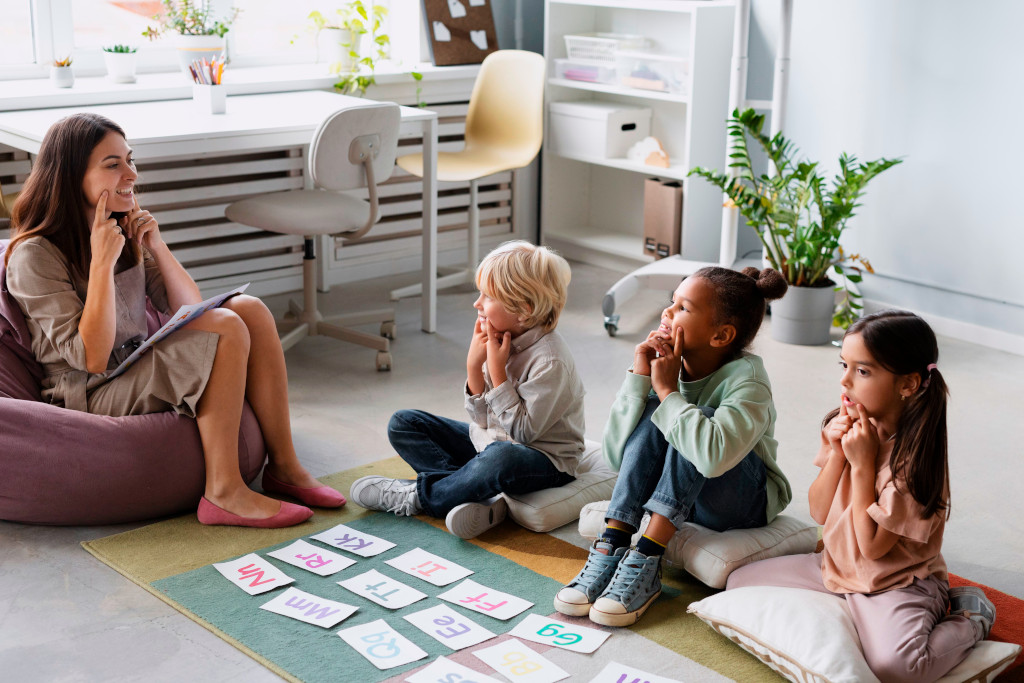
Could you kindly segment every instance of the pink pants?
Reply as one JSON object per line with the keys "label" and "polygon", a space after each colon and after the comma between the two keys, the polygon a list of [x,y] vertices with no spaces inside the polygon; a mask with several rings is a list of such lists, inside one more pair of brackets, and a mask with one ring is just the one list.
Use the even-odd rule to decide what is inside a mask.
{"label": "pink pants", "polygon": [[727,590],[748,586],[773,586],[799,588],[832,594],[847,600],[867,664],[883,683],[891,681],[933,681],[941,677],[964,659],[977,642],[978,632],[973,622],[961,616],[947,618],[948,600],[948,583],[935,578],[917,579],[909,587],[873,594],[835,594],[824,587],[821,571],[821,553],[778,557],[761,561],[739,568],[728,577]]}

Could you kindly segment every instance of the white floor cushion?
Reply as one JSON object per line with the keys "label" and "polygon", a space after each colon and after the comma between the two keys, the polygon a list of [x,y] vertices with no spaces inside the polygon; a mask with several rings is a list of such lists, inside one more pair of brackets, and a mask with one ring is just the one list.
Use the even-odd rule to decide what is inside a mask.
{"label": "white floor cushion", "polygon": [[[801,589],[773,587],[744,587],[719,593],[689,605],[688,611],[756,657],[790,681],[844,683],[878,683],[863,657],[858,635],[845,600],[835,596]],[[1020,645],[991,641],[981,641],[968,657],[938,682],[945,683],[968,681],[990,682],[1017,657],[1021,650]]]}
{"label": "white floor cushion", "polygon": [[[666,549],[664,561],[670,566],[684,569],[705,584],[714,588],[724,588],[729,574],[736,569],[752,562],[777,556],[813,552],[818,540],[818,527],[786,515],[779,515],[770,525],[760,528],[715,532],[699,525],[687,523],[677,531]],[[591,540],[600,535],[605,526],[605,516],[610,500],[587,505],[580,513],[579,531],[582,536]],[[646,528],[650,516],[646,514],[633,541],[634,545]]]}

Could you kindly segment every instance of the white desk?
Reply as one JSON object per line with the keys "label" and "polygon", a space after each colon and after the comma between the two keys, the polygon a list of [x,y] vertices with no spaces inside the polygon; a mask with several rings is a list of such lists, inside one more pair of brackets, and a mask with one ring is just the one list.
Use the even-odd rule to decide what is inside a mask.
{"label": "white desk", "polygon": [[[368,100],[322,91],[295,92],[227,97],[227,112],[222,115],[200,114],[191,100],[178,100],[0,112],[0,143],[34,154],[38,152],[45,133],[54,122],[73,113],[88,111],[108,117],[123,128],[136,155],[144,160],[195,158],[218,153],[307,146],[315,129],[326,116],[342,108],[367,104]],[[422,288],[421,328],[428,333],[436,331],[437,199],[436,161],[438,128],[436,113],[424,109],[401,107],[400,137],[422,137],[424,155],[422,253]]]}

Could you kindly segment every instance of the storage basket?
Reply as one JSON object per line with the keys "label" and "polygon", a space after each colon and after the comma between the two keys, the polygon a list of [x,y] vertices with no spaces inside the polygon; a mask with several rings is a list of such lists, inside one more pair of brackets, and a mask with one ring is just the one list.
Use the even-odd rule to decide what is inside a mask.
{"label": "storage basket", "polygon": [[600,33],[588,33],[584,34],[565,34],[564,38],[566,46],[567,58],[574,60],[584,59],[589,60],[614,61],[618,50],[641,50],[650,46],[650,41],[643,36],[630,34]]}

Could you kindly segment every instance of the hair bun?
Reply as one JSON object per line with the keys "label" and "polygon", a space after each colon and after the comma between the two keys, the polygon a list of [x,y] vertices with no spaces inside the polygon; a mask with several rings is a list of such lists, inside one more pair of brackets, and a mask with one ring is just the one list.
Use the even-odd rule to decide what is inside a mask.
{"label": "hair bun", "polygon": [[753,267],[744,267],[741,272],[755,280],[756,286],[759,291],[766,300],[774,300],[779,299],[785,294],[788,289],[788,284],[782,275],[777,270],[770,268],[766,268],[759,270]]}

